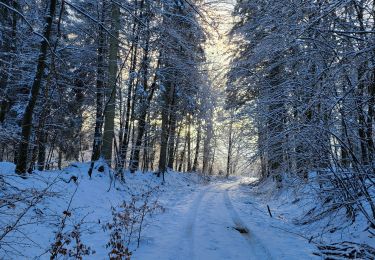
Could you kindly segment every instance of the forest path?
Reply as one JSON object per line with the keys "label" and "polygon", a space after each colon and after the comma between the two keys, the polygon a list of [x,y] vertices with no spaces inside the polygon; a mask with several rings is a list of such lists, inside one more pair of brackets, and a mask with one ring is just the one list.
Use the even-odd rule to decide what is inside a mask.
{"label": "forest path", "polygon": [[[232,202],[233,192],[239,192],[239,181],[224,181],[200,187],[188,195],[174,201],[160,219],[150,227],[151,229],[139,251],[135,252],[134,259],[188,260],[193,259],[201,260],[220,259],[234,259],[238,260],[247,259],[261,260],[274,259],[310,259],[310,257],[301,258],[301,254],[294,255],[284,254],[280,251],[274,252],[273,240],[281,230],[271,228],[267,223],[266,216],[243,216],[238,209],[238,201]],[[269,237],[265,240],[258,237],[260,230],[254,231],[247,218],[250,218],[258,218],[257,221],[265,222]],[[287,241],[298,239],[286,233]],[[246,207],[250,205],[240,204]]]}
{"label": "forest path", "polygon": [[257,239],[255,235],[239,216],[231,201],[228,191],[230,189],[235,189],[236,183],[224,183],[222,184],[210,185],[205,190],[198,205],[192,205],[192,209],[197,212],[190,220],[194,224],[192,225],[189,223],[192,228],[192,238],[191,249],[193,253],[193,259],[272,259],[271,255],[261,242]]}

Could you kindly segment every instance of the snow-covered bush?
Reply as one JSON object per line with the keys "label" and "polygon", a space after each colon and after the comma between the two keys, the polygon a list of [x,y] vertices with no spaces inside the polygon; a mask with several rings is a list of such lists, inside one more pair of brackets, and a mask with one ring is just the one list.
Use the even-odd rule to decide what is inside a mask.
{"label": "snow-covered bush", "polygon": [[116,207],[112,207],[112,221],[103,225],[103,229],[110,232],[110,237],[109,241],[105,246],[110,249],[109,255],[110,259],[130,259],[131,253],[128,246],[133,242],[136,242],[138,247],[140,242],[142,230],[145,224],[145,217],[157,211],[162,209],[157,200],[152,196],[156,190],[152,189],[139,195],[132,195],[129,202],[124,201]]}
{"label": "snow-covered bush", "polygon": [[28,247],[35,244],[26,231],[28,227],[45,221],[46,216],[42,204],[46,200],[59,195],[51,189],[52,186],[59,180],[55,179],[48,182],[38,179],[23,180],[19,176],[14,174],[14,164],[8,163],[2,163],[2,167],[7,173],[0,175],[0,255],[6,255],[12,258],[15,256],[21,256],[22,252],[15,249],[19,246],[24,247]]}

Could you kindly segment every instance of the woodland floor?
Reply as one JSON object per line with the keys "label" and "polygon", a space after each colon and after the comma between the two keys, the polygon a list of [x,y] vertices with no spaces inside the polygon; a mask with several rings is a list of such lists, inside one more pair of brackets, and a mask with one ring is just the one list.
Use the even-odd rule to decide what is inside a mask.
{"label": "woodland floor", "polygon": [[[285,189],[274,192],[272,180],[259,185],[254,185],[256,179],[245,177],[235,177],[228,179],[212,176],[210,181],[196,173],[167,173],[165,183],[161,186],[161,179],[150,173],[125,174],[125,183],[110,184],[110,176],[95,170],[91,179],[87,175],[88,163],[76,163],[60,171],[35,172],[25,180],[14,174],[14,164],[2,162],[0,166],[0,173],[6,184],[1,191],[3,195],[14,193],[15,199],[11,207],[0,207],[0,227],[5,228],[12,225],[18,215],[23,214],[25,206],[16,195],[29,189],[33,192],[40,190],[48,192],[43,200],[28,211],[18,223],[17,228],[0,241],[0,259],[49,259],[51,247],[56,241],[56,232],[61,229],[62,217],[68,213],[62,232],[68,236],[76,224],[80,222],[81,242],[96,252],[82,259],[108,259],[110,231],[102,227],[113,222],[112,208],[121,209],[121,205],[124,201],[129,205],[133,198],[138,198],[137,205],[142,205],[145,198],[143,194],[149,194],[147,199],[150,206],[157,202],[158,208],[151,215],[147,215],[143,224],[139,247],[137,241],[138,236],[135,228],[127,245],[132,254],[131,259],[148,260],[170,260],[253,259],[319,259],[317,243],[343,241],[365,242],[371,240],[363,231],[363,221],[332,233],[327,231],[324,238],[321,233],[322,228],[340,225],[342,218],[336,215],[331,219],[300,227],[293,220],[316,205],[316,200],[304,194]],[[77,183],[69,182],[72,176],[77,177]],[[272,218],[269,214],[267,205],[271,207]],[[66,245],[67,249],[75,245]]]}
{"label": "woodland floor", "polygon": [[280,229],[280,225],[287,229],[284,223],[269,216],[266,205],[260,203],[245,195],[248,188],[244,183],[252,180],[240,178],[227,181],[216,181],[208,185],[201,185],[191,189],[191,192],[172,198],[165,206],[167,210],[149,229],[143,240],[142,245],[134,254],[134,259],[239,259],[309,259],[320,258],[313,255],[315,248],[305,239],[297,235]]}

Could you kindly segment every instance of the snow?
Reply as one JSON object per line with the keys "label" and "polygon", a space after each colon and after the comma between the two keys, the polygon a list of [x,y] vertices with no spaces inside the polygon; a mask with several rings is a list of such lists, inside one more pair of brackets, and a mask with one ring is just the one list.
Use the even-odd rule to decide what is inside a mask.
{"label": "snow", "polygon": [[[329,211],[319,217],[314,217],[329,209],[330,205],[325,205],[322,201],[321,194],[316,190],[319,186],[314,178],[315,174],[312,173],[308,182],[289,177],[285,174],[282,189],[276,189],[275,184],[272,180],[267,180],[253,187],[249,187],[249,182],[244,182],[241,186],[242,193],[241,196],[243,201],[255,209],[255,212],[261,213],[265,216],[268,215],[267,208],[267,204],[269,206],[273,215],[273,219],[269,222],[269,226],[280,230],[280,232],[284,231],[298,235],[302,240],[310,242],[309,244],[315,247],[314,252],[320,252],[316,248],[321,245],[340,244],[344,244],[348,242],[355,244],[368,245],[374,248],[375,244],[372,233],[367,231],[369,224],[361,214],[357,214],[354,223],[348,217],[345,208]],[[241,210],[245,211],[251,208],[242,206]],[[290,247],[292,243],[286,243]],[[270,228],[266,228],[266,233]],[[257,217],[251,219],[257,219]]]}
{"label": "snow", "polygon": [[[250,206],[249,199],[242,197],[243,191],[240,182],[247,179],[241,178],[227,181],[217,180],[211,184],[203,186],[199,185],[191,189],[191,193],[181,194],[180,198],[166,205],[167,210],[165,214],[159,216],[156,222],[149,229],[142,242],[140,249],[135,252],[134,259],[310,259],[319,258],[313,254],[315,247],[297,235],[292,234],[270,226],[278,220],[271,219],[265,212],[259,212]],[[237,229],[249,232],[241,234]]]}
{"label": "snow", "polygon": [[[7,182],[20,190],[49,191],[48,195],[27,213],[17,231],[9,234],[1,243],[8,242],[13,248],[3,246],[0,250],[0,259],[49,259],[49,250],[55,239],[55,233],[58,229],[64,210],[72,214],[67,218],[66,233],[76,224],[81,223],[81,241],[96,252],[83,259],[108,259],[109,249],[105,247],[109,240],[109,231],[103,229],[103,225],[112,221],[111,207],[119,206],[124,200],[129,201],[132,196],[138,196],[152,190],[152,201],[157,201],[161,209],[146,217],[139,248],[134,237],[129,245],[133,259],[243,259],[321,259],[313,253],[318,252],[317,245],[324,240],[318,240],[315,236],[320,233],[326,222],[323,221],[308,225],[296,225],[295,220],[311,207],[311,199],[298,192],[288,188],[277,191],[273,188],[274,183],[270,181],[255,185],[256,179],[241,177],[226,179],[211,177],[211,181],[195,173],[177,173],[173,172],[166,174],[166,181],[162,186],[161,179],[150,173],[125,174],[126,184],[117,183],[109,189],[111,183],[109,173],[104,173],[94,170],[92,180],[87,173],[89,165],[84,163],[75,163],[60,171],[35,172],[25,180],[14,174],[14,164],[3,162],[0,166],[0,174]],[[0,209],[0,230],[14,222],[14,217],[25,207],[17,202],[14,208]],[[341,234],[342,241],[369,242],[358,225],[354,225],[346,235]],[[327,233],[323,236],[326,242],[340,241],[338,233]],[[70,180],[72,176],[77,177],[77,184]],[[271,209],[272,217],[268,214],[267,205]]]}
{"label": "snow", "polygon": [[[108,259],[108,249],[104,247],[110,237],[103,229],[103,224],[111,221],[111,206],[117,206],[124,200],[128,200],[132,194],[138,194],[159,186],[161,182],[149,174],[138,174],[134,176],[128,175],[127,186],[116,183],[116,188],[112,188],[108,191],[110,183],[109,177],[95,170],[91,180],[88,175],[88,164],[76,163],[61,171],[35,172],[25,180],[14,174],[14,165],[10,163],[0,163],[0,176],[6,176],[6,181],[20,189],[32,188],[39,191],[45,189],[53,191],[52,195],[48,196],[31,211],[24,219],[19,231],[5,238],[17,249],[15,258],[6,254],[2,256],[4,252],[0,250],[0,258],[11,259],[32,259],[37,256],[43,259],[49,259],[48,249],[53,242],[61,218],[65,210],[71,212],[68,222],[67,229],[72,229],[73,225],[82,222],[82,240],[84,244],[95,250],[94,259]],[[9,214],[9,218],[1,217],[0,224],[1,229],[12,222],[13,215]],[[67,183],[72,175],[78,178],[77,185],[72,181]],[[15,214],[22,211],[17,206],[14,211],[10,210],[7,212]],[[19,241],[20,233],[28,235]],[[72,202],[68,210],[69,202],[72,198]],[[37,215],[38,219],[32,221]]]}

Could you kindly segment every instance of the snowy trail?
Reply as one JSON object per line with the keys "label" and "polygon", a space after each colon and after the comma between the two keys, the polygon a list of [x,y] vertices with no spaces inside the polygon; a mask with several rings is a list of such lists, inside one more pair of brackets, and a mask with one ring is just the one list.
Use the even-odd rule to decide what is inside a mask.
{"label": "snowy trail", "polygon": [[[232,203],[231,192],[237,190],[238,186],[238,182],[226,182],[224,183],[212,184],[198,189],[190,194],[175,202],[169,210],[153,225],[150,228],[149,234],[139,250],[135,252],[134,259],[152,259],[173,260],[178,259],[185,260],[195,259],[199,260],[222,259],[234,259],[238,260],[247,259],[265,259],[295,259],[293,258],[280,258],[280,251],[275,252],[274,248],[268,248],[271,244],[269,240],[276,236],[277,230],[270,230],[269,225],[267,228],[271,235],[266,241],[259,238],[259,226],[256,233],[247,218],[241,217],[235,203]],[[311,259],[308,257],[300,258],[301,254],[297,259]],[[296,238],[286,238],[292,241]]]}
{"label": "snowy trail", "polygon": [[231,202],[228,194],[226,190],[234,185],[222,184],[212,186],[207,189],[200,206],[196,218],[197,224],[195,229],[194,246],[196,254],[194,259],[272,259],[269,253],[265,248],[251,233],[249,229],[244,223],[238,215]]}
{"label": "snowy trail", "polygon": [[265,247],[262,242],[261,243],[255,234],[255,233],[250,230],[248,226],[244,223],[233,206],[228,193],[228,190],[235,186],[236,185],[230,185],[229,187],[225,189],[224,196],[225,204],[228,210],[235,225],[235,229],[238,230],[242,230],[246,232],[241,234],[246,238],[246,239],[253,253],[253,257],[252,258],[256,257],[256,259],[272,259],[271,253]]}

